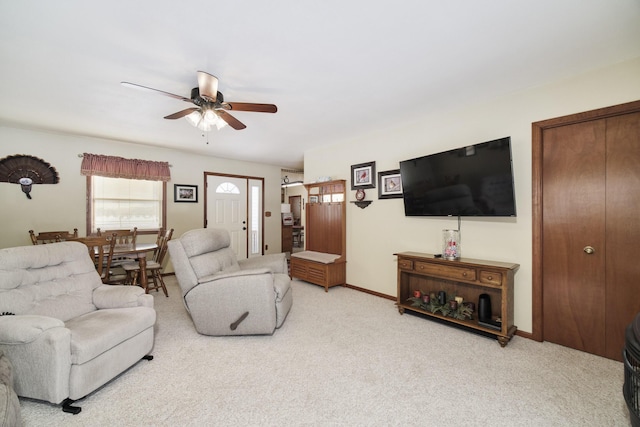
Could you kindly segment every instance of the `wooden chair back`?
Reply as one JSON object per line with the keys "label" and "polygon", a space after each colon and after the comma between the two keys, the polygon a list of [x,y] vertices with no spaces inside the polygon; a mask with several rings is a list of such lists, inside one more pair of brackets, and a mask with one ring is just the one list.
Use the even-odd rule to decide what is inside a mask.
{"label": "wooden chair back", "polygon": [[[152,284],[148,281],[144,292],[149,293],[150,290],[157,290],[162,289],[166,297],[168,297],[168,292],[161,273],[163,268],[162,263],[168,250],[168,241],[171,240],[174,229],[171,229],[166,231],[161,228],[158,233],[157,239],[156,241],[157,247],[154,251],[152,261],[147,264],[147,270],[150,275]],[[130,263],[123,266],[127,274],[126,283],[136,286],[140,270],[138,263]]]}
{"label": "wooden chair back", "polygon": [[78,236],[78,230],[76,227],[73,232],[65,231],[53,231],[41,232],[36,235],[34,230],[29,230],[30,239],[33,245],[52,243],[63,241],[70,239],[77,238]]}
{"label": "wooden chair back", "polygon": [[124,229],[106,230],[102,231],[99,227],[97,230],[97,235],[99,236],[104,235],[109,236],[116,235],[116,244],[135,244],[137,236],[137,226],[132,229]]}
{"label": "wooden chair back", "polygon": [[89,255],[91,257],[103,283],[108,283],[111,265],[113,258],[114,249],[117,239],[115,233],[110,236],[105,235],[99,236],[92,236],[70,239],[76,241],[83,243],[87,246]]}
{"label": "wooden chair back", "polygon": [[161,229],[161,235],[160,232],[157,241],[158,247],[154,254],[153,260],[157,262],[161,266],[164,259],[168,250],[168,241],[171,240],[174,229],[169,229],[171,230],[163,231]]}

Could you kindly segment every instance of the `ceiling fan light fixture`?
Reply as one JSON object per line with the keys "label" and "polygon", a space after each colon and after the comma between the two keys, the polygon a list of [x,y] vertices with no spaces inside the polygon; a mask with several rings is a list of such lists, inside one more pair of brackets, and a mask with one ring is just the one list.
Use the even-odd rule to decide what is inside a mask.
{"label": "ceiling fan light fixture", "polygon": [[214,111],[210,109],[205,109],[203,115],[205,120],[211,124],[215,124],[215,123],[217,120],[217,116]]}
{"label": "ceiling fan light fixture", "polygon": [[214,125],[218,130],[223,128],[227,123],[223,120],[216,114],[214,110],[210,109],[201,109],[203,110],[196,111],[186,116],[185,116],[191,125],[203,131],[210,131]]}
{"label": "ceiling fan light fixture", "polygon": [[191,125],[203,131],[211,131],[211,124],[204,120],[203,115],[201,111],[195,111],[185,116],[187,120]]}
{"label": "ceiling fan light fixture", "polygon": [[215,125],[218,130],[219,130],[226,126],[228,124],[212,109],[207,109],[203,111],[204,120],[207,122],[211,125]]}

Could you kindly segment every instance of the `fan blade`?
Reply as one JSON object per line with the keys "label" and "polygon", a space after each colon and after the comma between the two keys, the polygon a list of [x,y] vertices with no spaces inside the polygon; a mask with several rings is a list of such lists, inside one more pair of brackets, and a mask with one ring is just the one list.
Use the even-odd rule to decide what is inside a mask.
{"label": "fan blade", "polygon": [[243,103],[241,102],[233,102],[231,103],[225,103],[225,107],[228,104],[229,110],[240,111],[261,112],[268,113],[277,113],[277,106],[272,104]]}
{"label": "fan blade", "polygon": [[196,107],[192,107],[175,113],[164,117],[166,119],[178,119],[186,116],[194,112],[199,110],[200,109]]}
{"label": "fan blade", "polygon": [[217,114],[228,124],[233,128],[236,130],[241,130],[246,128],[246,125],[245,125],[234,117],[223,110],[217,110]]}
{"label": "fan blade", "polygon": [[167,92],[160,90],[148,87],[141,85],[128,82],[121,82],[122,85],[126,87],[130,87],[135,89],[139,89],[157,92],[170,97],[188,102],[192,103],[193,101],[189,98]]}
{"label": "fan blade", "polygon": [[210,102],[215,102],[217,97],[218,87],[218,78],[208,73],[202,71],[198,71],[197,74],[199,90],[199,95],[206,100]]}

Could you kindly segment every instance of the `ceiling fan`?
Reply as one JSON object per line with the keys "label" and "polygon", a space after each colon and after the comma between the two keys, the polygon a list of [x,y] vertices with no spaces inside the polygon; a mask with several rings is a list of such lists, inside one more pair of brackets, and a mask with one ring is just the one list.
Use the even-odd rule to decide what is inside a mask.
{"label": "ceiling fan", "polygon": [[209,73],[197,71],[198,86],[192,89],[190,98],[129,82],[120,82],[124,86],[153,91],[177,99],[191,103],[196,105],[164,117],[166,119],[177,119],[186,117],[191,124],[204,131],[209,131],[214,125],[219,129],[227,124],[238,131],[247,127],[228,112],[229,111],[239,111],[273,113],[277,112],[277,105],[269,104],[248,103],[238,102],[225,102],[222,93],[218,91],[218,79]]}

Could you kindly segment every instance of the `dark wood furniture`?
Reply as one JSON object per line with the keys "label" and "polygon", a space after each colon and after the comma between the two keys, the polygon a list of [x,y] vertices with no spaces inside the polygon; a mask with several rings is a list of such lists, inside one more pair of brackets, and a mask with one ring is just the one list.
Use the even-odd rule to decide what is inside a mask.
{"label": "dark wood furniture", "polygon": [[[116,240],[116,245],[120,245],[133,244],[135,245],[137,237],[137,226],[132,229],[122,229],[102,230],[99,228],[97,228],[96,236],[100,236],[104,235],[107,236],[113,236]],[[114,256],[112,263],[113,267],[117,266],[121,266],[126,263],[130,262],[135,259],[132,255],[126,255],[122,256]]]}
{"label": "dark wood furniture", "polygon": [[157,243],[145,243],[135,242],[137,243],[121,244],[116,244],[114,248],[114,256],[133,255],[138,261],[140,271],[139,272],[139,282],[141,287],[148,293],[148,288],[147,263],[146,256],[147,252],[155,251],[158,247]]}
{"label": "dark wood furniture", "polygon": [[63,241],[69,239],[78,238],[78,230],[76,227],[73,232],[65,231],[53,231],[41,232],[36,235],[33,229],[29,231],[30,238],[33,245],[42,244],[53,243]]}
{"label": "dark wood furniture", "polygon": [[68,240],[76,241],[84,244],[87,246],[89,255],[93,260],[96,270],[100,276],[103,283],[108,284],[110,279],[110,272],[116,241],[115,236],[102,235],[104,236],[97,236],[79,237]]}
{"label": "dark wood furniture", "polygon": [[282,236],[281,238],[282,252],[287,252],[291,253],[293,249],[293,229],[291,225],[282,225]]}
{"label": "dark wood furniture", "polygon": [[291,276],[312,283],[323,286],[327,292],[329,287],[340,285],[346,285],[346,209],[345,205],[346,189],[346,180],[335,180],[324,182],[305,184],[308,194],[309,203],[306,203],[305,244],[305,251],[292,254],[291,259]]}
{"label": "dark wood furniture", "polygon": [[110,236],[116,236],[116,244],[135,244],[137,237],[137,226],[132,229],[121,229],[105,230],[101,230],[99,227],[96,234],[99,236],[103,235]]}
{"label": "dark wood furniture", "polygon": [[[394,253],[397,257],[397,304],[400,315],[408,310],[456,324],[467,328],[496,336],[501,346],[505,347],[518,328],[513,324],[514,306],[514,275],[520,265],[515,264],[463,258],[453,261],[435,257],[431,254],[411,252]],[[475,304],[477,309],[479,295],[489,294],[492,305],[492,320],[501,319],[500,330],[479,324],[476,312],[471,319],[461,320],[441,315],[413,306],[409,298],[413,297],[415,291],[428,294],[444,291],[449,295],[455,295]]]}
{"label": "dark wood furniture", "polygon": [[[168,243],[172,237],[174,229],[164,230],[160,228],[156,242],[157,247],[154,251],[152,260],[146,263],[147,277],[147,284],[143,287],[148,295],[150,290],[157,290],[162,289],[166,297],[168,297],[168,292],[162,277],[163,264],[168,248]],[[125,284],[137,285],[138,277],[141,276],[140,264],[138,261],[122,265],[127,277]],[[148,282],[149,273],[153,283],[152,287]]]}
{"label": "dark wood furniture", "polygon": [[298,225],[293,225],[292,228],[292,237],[293,247],[298,248],[299,248],[303,247],[304,237],[304,226]]}

